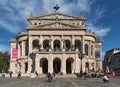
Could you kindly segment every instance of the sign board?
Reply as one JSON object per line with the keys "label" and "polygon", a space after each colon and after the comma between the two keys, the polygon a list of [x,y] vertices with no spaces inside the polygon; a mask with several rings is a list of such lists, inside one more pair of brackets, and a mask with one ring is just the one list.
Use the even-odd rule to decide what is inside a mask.
{"label": "sign board", "polygon": [[12,58],[16,58],[14,59],[18,58],[18,49],[16,48],[12,48]]}

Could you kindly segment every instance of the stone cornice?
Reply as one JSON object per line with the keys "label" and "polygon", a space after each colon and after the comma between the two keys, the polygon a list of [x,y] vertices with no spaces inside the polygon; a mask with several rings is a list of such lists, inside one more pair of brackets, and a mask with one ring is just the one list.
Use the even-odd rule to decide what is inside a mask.
{"label": "stone cornice", "polygon": [[14,38],[13,37],[10,41],[10,43],[17,43],[17,40]]}
{"label": "stone cornice", "polygon": [[100,39],[96,39],[96,43],[101,43],[104,42]]}
{"label": "stone cornice", "polygon": [[20,37],[24,36],[28,36],[28,32],[20,32],[17,36],[16,38],[18,39]]}
{"label": "stone cornice", "polygon": [[95,34],[91,32],[92,33],[86,32],[85,36],[86,35],[87,36],[91,36],[96,38],[96,35]]}
{"label": "stone cornice", "polygon": [[[52,14],[48,14],[39,16],[32,17],[34,16],[30,16],[27,20],[34,20],[38,19],[36,20],[41,19],[45,19],[43,20],[48,19],[50,18],[45,18],[43,17],[50,16],[54,15],[54,16],[58,15],[66,17],[71,17],[66,19],[72,19],[73,19],[86,21],[86,18],[83,16],[74,16],[61,13],[50,13]],[[65,20],[66,18],[63,19]]]}

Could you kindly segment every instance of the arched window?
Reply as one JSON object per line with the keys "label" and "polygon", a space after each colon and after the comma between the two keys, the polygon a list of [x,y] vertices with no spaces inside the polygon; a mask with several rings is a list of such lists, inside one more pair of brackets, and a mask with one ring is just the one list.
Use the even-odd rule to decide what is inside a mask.
{"label": "arched window", "polygon": [[55,51],[59,51],[60,49],[60,41],[59,40],[55,40],[54,43],[54,49]]}
{"label": "arched window", "polygon": [[39,40],[33,40],[32,44],[33,48],[38,48],[39,46]]}
{"label": "arched window", "polygon": [[71,42],[69,40],[65,40],[65,46],[67,52],[71,47]]}
{"label": "arched window", "polygon": [[93,55],[93,46],[91,46],[91,55]]}
{"label": "arched window", "polygon": [[50,46],[49,45],[49,40],[44,40],[43,43],[43,48],[47,51],[49,51]]}
{"label": "arched window", "polygon": [[81,41],[79,40],[75,40],[75,50],[76,48],[80,50],[78,51],[81,51]]}
{"label": "arched window", "polygon": [[29,55],[28,54],[28,41],[26,41],[25,44],[25,56]]}
{"label": "arched window", "polygon": [[88,55],[88,44],[85,44],[85,54]]}
{"label": "arched window", "polygon": [[22,56],[22,46],[20,44],[20,56]]}

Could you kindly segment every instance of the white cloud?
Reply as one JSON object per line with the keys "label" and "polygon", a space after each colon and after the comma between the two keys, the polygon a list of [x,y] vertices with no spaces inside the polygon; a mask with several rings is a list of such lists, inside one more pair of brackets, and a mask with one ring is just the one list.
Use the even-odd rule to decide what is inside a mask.
{"label": "white cloud", "polygon": [[51,0],[43,0],[43,7],[45,10],[45,11],[49,13],[53,11],[53,6],[57,4],[59,5],[61,9],[60,10],[61,12],[66,13],[71,13],[71,11],[73,11],[77,9],[77,11],[81,12],[79,11],[88,12],[89,12],[91,8],[92,3],[96,0],[89,1],[91,0],[71,0],[73,1],[69,0],[70,1],[66,0],[68,1],[64,0],[56,0],[52,2]]}
{"label": "white cloud", "polygon": [[[25,27],[27,23],[26,22],[26,18],[28,18],[31,13],[31,12],[35,15],[37,15],[41,13],[49,13],[53,12],[53,5],[54,7],[57,3],[60,7],[60,12],[70,14],[72,13],[73,15],[75,14],[80,15],[81,12],[87,13],[86,14],[91,17],[88,17],[91,19],[88,19],[96,22],[97,22],[97,20],[102,18],[104,15],[105,9],[98,6],[97,8],[93,8],[92,9],[92,4],[95,4],[96,0],[91,0],[93,1],[89,0],[52,0],[54,1],[48,0],[31,0],[33,1],[29,0],[13,0],[11,1],[7,0],[3,0],[0,4],[1,5],[0,9],[3,9],[9,13],[7,13],[4,15],[4,19],[0,17],[1,18],[0,22],[0,26],[7,30],[8,31],[13,33],[17,33],[21,31]],[[110,28],[106,28],[102,27],[102,28],[98,26],[99,27],[95,27],[91,21],[91,25],[93,26],[87,26],[91,29],[97,34],[100,36],[105,36],[110,30]],[[94,18],[89,14],[93,13],[95,13],[91,15],[94,15]],[[92,12],[93,10],[94,9],[94,12]],[[23,25],[25,26],[20,26]],[[99,28],[99,32],[98,30]]]}
{"label": "white cloud", "polygon": [[98,27],[95,26],[91,23],[87,23],[87,25],[88,29],[89,29],[95,32],[96,35],[100,37],[106,36],[111,29],[110,27],[106,27],[96,26]]}
{"label": "white cloud", "polygon": [[94,18],[92,20],[95,22],[99,21],[97,20],[100,19],[104,16],[105,11],[106,12],[105,8],[99,7],[95,9],[94,14]]}
{"label": "white cloud", "polygon": [[9,51],[9,47],[8,47],[5,45],[0,45],[0,51],[4,52]]}

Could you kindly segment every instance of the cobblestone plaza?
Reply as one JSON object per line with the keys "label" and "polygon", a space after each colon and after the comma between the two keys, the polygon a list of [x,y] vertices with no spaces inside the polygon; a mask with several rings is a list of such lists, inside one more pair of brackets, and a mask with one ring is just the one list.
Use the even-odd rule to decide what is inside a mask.
{"label": "cobblestone plaza", "polygon": [[112,78],[110,78],[110,83],[103,83],[102,78],[89,78],[86,80],[80,78],[74,77],[56,77],[56,80],[52,80],[52,82],[48,82],[46,78],[47,77],[38,77],[34,78],[23,78],[19,79],[15,78],[0,78],[0,87],[120,87],[119,84],[120,86],[120,79],[119,79],[120,77]]}

